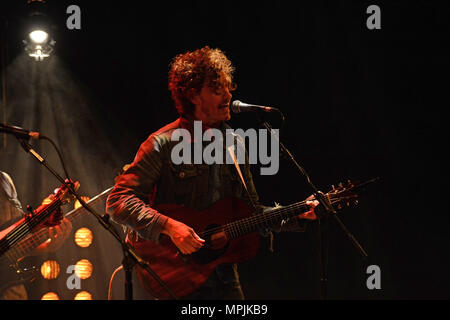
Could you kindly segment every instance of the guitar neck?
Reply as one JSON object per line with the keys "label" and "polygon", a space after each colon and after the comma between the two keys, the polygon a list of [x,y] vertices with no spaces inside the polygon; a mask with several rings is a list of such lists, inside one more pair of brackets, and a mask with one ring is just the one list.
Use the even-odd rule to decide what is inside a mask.
{"label": "guitar neck", "polygon": [[[49,239],[50,239],[49,228],[43,228],[33,234],[24,240],[21,241],[15,245],[11,246],[8,251],[5,255],[10,261],[14,262],[27,255],[41,244]],[[79,208],[74,209],[65,215],[65,218],[72,222],[80,215],[86,210],[82,207],[77,207]],[[113,189],[111,187],[95,197],[91,199],[88,203],[92,204],[96,203],[109,193]]]}
{"label": "guitar neck", "polygon": [[62,202],[58,197],[49,204],[38,212],[29,217],[22,218],[22,221],[0,241],[0,257],[20,242],[29,235],[30,235],[33,230],[53,213],[62,203]]}
{"label": "guitar neck", "polygon": [[239,238],[240,237],[258,230],[260,228],[269,227],[289,218],[290,218],[308,210],[309,210],[309,206],[304,201],[295,203],[288,206],[278,207],[272,209],[267,211],[260,214],[257,214],[247,218],[235,221],[231,223],[225,225],[225,231],[229,239]]}
{"label": "guitar neck", "polygon": [[[27,238],[12,246],[6,254],[7,258],[11,261],[16,261],[25,256],[35,249],[41,244],[51,238],[48,228],[43,228],[33,234]],[[65,215],[65,218],[72,222],[80,215],[81,211],[78,210],[74,210]]]}
{"label": "guitar neck", "polygon": [[[48,228],[42,228],[30,236],[19,242],[11,247],[5,255],[11,261],[16,261],[23,257],[27,255],[40,245],[46,241],[51,238]],[[71,223],[81,213],[78,211],[74,211],[65,216]]]}

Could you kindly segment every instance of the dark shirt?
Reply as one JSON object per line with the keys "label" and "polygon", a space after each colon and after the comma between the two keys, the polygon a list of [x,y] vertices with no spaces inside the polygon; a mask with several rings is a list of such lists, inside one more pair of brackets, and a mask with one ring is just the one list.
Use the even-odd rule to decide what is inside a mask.
{"label": "dark shirt", "polygon": [[[251,201],[243,187],[234,164],[174,164],[171,159],[172,148],[180,141],[172,141],[171,136],[175,129],[182,128],[192,132],[193,130],[192,122],[184,118],[179,118],[151,135],[140,147],[134,160],[130,167],[121,175],[107,200],[107,211],[116,222],[127,226],[130,230],[129,236],[140,237],[158,242],[162,228],[168,218],[162,213],[155,211],[152,206],[165,203],[176,203],[199,210],[205,209],[220,199],[232,196],[240,198],[250,204],[255,203],[259,211],[264,207],[259,204],[248,162],[240,165],[250,195]],[[225,131],[229,126],[223,124],[220,130]],[[191,142],[195,142],[193,133]],[[211,142],[203,142],[204,146]]]}
{"label": "dark shirt", "polygon": [[[182,117],[151,134],[141,145],[133,162],[117,181],[107,200],[107,213],[111,215],[114,221],[126,226],[128,230],[127,239],[133,243],[142,238],[158,242],[162,229],[168,218],[164,214],[153,209],[154,205],[171,203],[180,204],[198,210],[204,209],[210,206],[215,202],[226,197],[235,197],[244,200],[257,213],[267,208],[260,204],[253,181],[247,154],[245,163],[239,166],[246,184],[248,193],[245,189],[234,164],[220,163],[206,164],[174,164],[171,157],[172,150],[179,142],[170,138],[176,129],[181,128],[190,131],[191,143],[202,143],[202,149],[212,142],[198,141],[194,134],[193,122]],[[225,283],[239,282],[235,265],[229,266],[219,266],[216,271],[219,279]],[[238,136],[234,135],[230,141],[236,141],[236,148],[245,148],[244,141]],[[227,129],[232,129],[223,122],[220,128],[226,141]],[[294,231],[302,231],[301,227],[295,221]],[[224,142],[223,147],[224,156],[228,151]]]}

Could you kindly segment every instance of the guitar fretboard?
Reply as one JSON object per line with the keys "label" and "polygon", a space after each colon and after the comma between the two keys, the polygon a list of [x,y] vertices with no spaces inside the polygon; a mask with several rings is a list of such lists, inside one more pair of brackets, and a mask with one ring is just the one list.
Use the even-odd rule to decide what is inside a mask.
{"label": "guitar fretboard", "polygon": [[[36,248],[41,244],[51,238],[48,228],[43,228],[34,233],[30,236],[14,245],[11,245],[5,255],[8,260],[13,263],[29,253]],[[65,218],[72,222],[85,210],[82,206],[78,208],[73,210],[66,214]],[[91,199],[87,204],[93,204],[108,194],[109,194],[112,189],[112,187]]]}
{"label": "guitar fretboard", "polygon": [[254,215],[250,217],[233,222],[225,225],[224,229],[228,238],[231,239],[238,238],[242,236],[253,232],[261,228],[268,227],[306,211],[309,210],[309,206],[303,201],[287,206],[283,206],[274,208],[263,213]]}
{"label": "guitar fretboard", "polygon": [[22,222],[5,236],[0,242],[0,256],[4,254],[11,248],[27,236],[39,225],[53,212],[58,208],[59,208],[62,203],[60,198],[55,198],[51,203],[44,207],[38,212],[34,214],[30,217],[25,217],[21,220]]}

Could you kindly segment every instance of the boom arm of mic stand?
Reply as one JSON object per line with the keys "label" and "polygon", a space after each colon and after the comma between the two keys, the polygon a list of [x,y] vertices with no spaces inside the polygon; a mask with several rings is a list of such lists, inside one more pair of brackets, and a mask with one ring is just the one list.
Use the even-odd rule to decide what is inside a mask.
{"label": "boom arm of mic stand", "polygon": [[335,219],[357,249],[365,261],[368,257],[368,255],[353,235],[349,231],[337,215],[336,212],[327,198],[320,192],[318,190],[312,182],[309,176],[304,169],[300,166],[291,153],[284,145],[279,139],[272,131],[270,124],[265,121],[260,121],[277,140],[279,144],[282,151],[283,152],[288,155],[289,158],[304,176],[309,184],[313,190],[313,193],[315,197],[327,212]]}
{"label": "boom arm of mic stand", "polygon": [[[104,228],[112,234],[121,245],[124,251],[125,260],[127,257],[131,258],[143,268],[152,276],[157,280],[157,281],[169,294],[173,299],[178,299],[176,296],[150,267],[147,262],[140,257],[125,241],[123,241],[117,231],[109,221],[109,216],[107,215],[102,216],[93,210],[75,191],[72,187],[70,183],[66,183],[62,177],[50,166],[46,162],[25,140],[19,138],[21,146],[28,152],[53,174],[61,183],[67,187],[70,193],[74,195],[83,207],[89,212],[95,216],[95,217]],[[128,266],[133,265],[130,261]]]}

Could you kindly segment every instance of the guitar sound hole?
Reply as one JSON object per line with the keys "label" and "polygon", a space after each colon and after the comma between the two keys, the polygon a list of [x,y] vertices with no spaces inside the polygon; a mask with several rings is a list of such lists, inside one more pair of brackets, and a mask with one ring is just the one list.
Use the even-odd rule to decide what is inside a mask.
{"label": "guitar sound hole", "polygon": [[[225,253],[228,247],[229,243],[225,233],[223,229],[218,225],[210,225],[205,229],[205,233],[203,236],[205,243],[203,247],[198,251],[192,254],[192,257],[195,263],[202,265],[203,264],[207,264],[217,259]],[[217,229],[217,231],[213,230],[211,229]]]}

